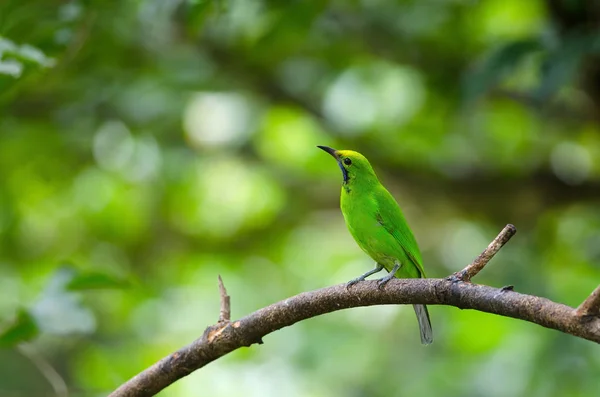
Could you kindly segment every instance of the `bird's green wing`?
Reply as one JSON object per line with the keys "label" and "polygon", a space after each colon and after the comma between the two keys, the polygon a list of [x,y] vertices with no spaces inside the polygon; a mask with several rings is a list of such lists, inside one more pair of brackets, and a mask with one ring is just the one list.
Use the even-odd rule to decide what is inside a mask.
{"label": "bird's green wing", "polygon": [[399,244],[411,261],[419,271],[422,277],[425,278],[425,273],[423,268],[421,254],[415,238],[394,197],[381,184],[375,193],[377,200],[378,211],[376,215],[378,221],[394,238]]}

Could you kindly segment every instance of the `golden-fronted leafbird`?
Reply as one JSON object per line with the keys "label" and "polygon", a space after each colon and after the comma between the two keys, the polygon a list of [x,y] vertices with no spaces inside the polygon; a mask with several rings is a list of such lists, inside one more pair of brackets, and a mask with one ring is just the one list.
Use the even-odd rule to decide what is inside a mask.
{"label": "golden-fronted leafbird", "polygon": [[[368,160],[360,153],[348,150],[337,150],[324,146],[317,146],[335,158],[342,172],[343,178],[341,193],[341,209],[348,229],[361,249],[377,262],[375,268],[348,282],[348,288],[385,268],[390,273],[377,281],[381,289],[392,277],[405,278],[425,278],[420,251],[414,236],[395,199],[380,182]],[[422,344],[430,344],[434,340],[429,316],[426,305],[413,305],[419,325]]]}

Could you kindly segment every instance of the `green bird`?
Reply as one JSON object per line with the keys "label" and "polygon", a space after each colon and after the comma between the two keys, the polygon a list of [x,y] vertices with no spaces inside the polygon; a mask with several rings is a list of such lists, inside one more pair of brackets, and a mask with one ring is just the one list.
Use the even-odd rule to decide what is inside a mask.
{"label": "green bird", "polygon": [[[396,200],[380,182],[368,160],[360,153],[349,150],[337,150],[324,146],[317,146],[335,158],[342,172],[343,178],[341,193],[341,209],[347,226],[351,234],[361,249],[377,262],[375,268],[348,282],[349,287],[384,269],[390,273],[377,281],[381,289],[392,277],[405,278],[425,278],[420,251],[414,236]],[[429,344],[433,342],[433,334],[428,311],[425,305],[418,304],[413,305],[419,325],[422,344]]]}

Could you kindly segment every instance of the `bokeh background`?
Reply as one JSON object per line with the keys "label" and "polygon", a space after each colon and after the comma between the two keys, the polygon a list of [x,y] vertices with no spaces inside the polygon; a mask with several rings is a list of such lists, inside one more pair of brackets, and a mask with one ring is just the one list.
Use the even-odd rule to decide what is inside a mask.
{"label": "bokeh background", "polygon": [[[493,286],[515,285],[516,290],[576,306],[600,283],[600,6],[595,0],[362,0],[358,1],[146,0],[120,2],[33,0],[0,2],[0,397],[61,396],[102,396],[163,356],[195,339],[219,317],[217,275],[222,275],[232,299],[233,317],[237,318],[290,295],[347,281],[373,266],[347,233],[338,205],[341,175],[334,161],[314,145],[360,150],[371,160],[384,183],[398,199],[420,243],[429,277],[443,277],[467,265],[508,222],[517,225],[518,234],[475,280]],[[436,342],[426,349],[420,345],[415,315],[409,305],[352,309],[312,319],[266,337],[264,345],[238,350],[165,390],[161,396],[597,396],[600,385],[600,355],[597,345],[524,322],[450,307],[430,307]]]}

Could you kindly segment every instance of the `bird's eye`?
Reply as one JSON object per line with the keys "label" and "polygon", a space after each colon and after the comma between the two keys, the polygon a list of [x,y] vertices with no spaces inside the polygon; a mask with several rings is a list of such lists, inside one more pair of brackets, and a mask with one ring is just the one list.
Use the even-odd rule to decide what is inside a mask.
{"label": "bird's eye", "polygon": [[344,164],[349,165],[353,164],[352,163],[351,159],[350,158],[346,158],[343,160]]}

